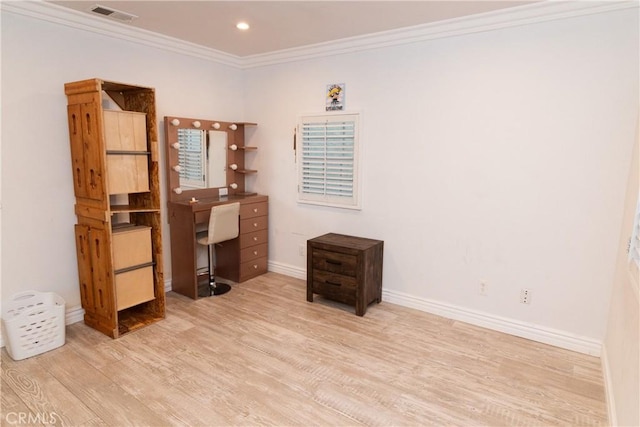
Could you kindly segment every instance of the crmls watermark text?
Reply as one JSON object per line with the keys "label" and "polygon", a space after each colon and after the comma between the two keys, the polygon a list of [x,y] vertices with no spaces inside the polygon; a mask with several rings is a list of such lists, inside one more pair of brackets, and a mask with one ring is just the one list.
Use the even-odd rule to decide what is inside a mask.
{"label": "crmls watermark text", "polygon": [[39,413],[23,412],[8,412],[5,417],[6,422],[11,425],[41,424],[46,425],[56,425],[60,419],[57,413],[53,412],[43,412]]}

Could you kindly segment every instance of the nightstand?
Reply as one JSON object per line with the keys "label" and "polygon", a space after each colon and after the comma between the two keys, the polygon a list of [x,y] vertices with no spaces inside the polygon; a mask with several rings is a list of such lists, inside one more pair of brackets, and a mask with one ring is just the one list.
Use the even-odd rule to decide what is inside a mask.
{"label": "nightstand", "polygon": [[307,240],[307,301],[313,302],[313,293],[319,294],[329,299],[354,306],[356,315],[363,316],[369,304],[374,301],[378,303],[381,301],[383,253],[383,241],[332,233]]}

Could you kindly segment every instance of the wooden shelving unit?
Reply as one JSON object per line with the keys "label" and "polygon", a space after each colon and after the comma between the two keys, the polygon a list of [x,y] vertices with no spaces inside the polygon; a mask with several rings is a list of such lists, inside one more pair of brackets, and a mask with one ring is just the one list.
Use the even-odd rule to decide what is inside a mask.
{"label": "wooden shelving unit", "polygon": [[[96,79],[91,79],[64,84],[68,102],[68,116],[77,222],[75,229],[80,291],[85,323],[111,337],[115,338],[164,318],[165,308],[161,233],[158,134],[157,128],[154,89]],[[105,100],[117,104],[118,109],[104,109]]]}

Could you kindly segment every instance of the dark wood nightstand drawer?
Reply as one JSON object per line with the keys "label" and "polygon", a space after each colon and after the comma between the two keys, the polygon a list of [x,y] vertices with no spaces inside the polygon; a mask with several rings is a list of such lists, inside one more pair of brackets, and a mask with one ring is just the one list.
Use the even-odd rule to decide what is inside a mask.
{"label": "dark wood nightstand drawer", "polygon": [[312,259],[314,269],[322,270],[354,277],[356,276],[357,260],[356,256],[341,253],[322,250],[313,250]]}
{"label": "dark wood nightstand drawer", "polygon": [[330,290],[354,293],[356,288],[357,283],[356,278],[314,269],[313,272],[313,288],[318,293],[322,293],[321,290],[326,289],[332,289]]}
{"label": "dark wood nightstand drawer", "polygon": [[355,278],[339,275],[317,270],[314,270],[313,275],[313,292],[320,294],[330,299],[348,304],[355,304],[356,300],[356,290],[357,284]]}

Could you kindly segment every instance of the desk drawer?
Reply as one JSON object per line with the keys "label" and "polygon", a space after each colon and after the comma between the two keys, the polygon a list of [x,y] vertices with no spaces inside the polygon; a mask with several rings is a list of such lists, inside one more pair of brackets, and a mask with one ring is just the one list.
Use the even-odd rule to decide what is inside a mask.
{"label": "desk drawer", "polygon": [[240,216],[241,220],[261,216],[268,216],[268,202],[261,202],[259,203],[241,204],[240,209]]}
{"label": "desk drawer", "polygon": [[240,234],[240,248],[243,249],[248,247],[266,243],[268,242],[268,229],[258,231],[244,234]]}
{"label": "desk drawer", "polygon": [[354,255],[343,254],[343,253],[327,251],[318,249],[313,249],[313,257],[312,266],[314,270],[316,269],[348,276],[355,277],[357,269],[357,257]]}
{"label": "desk drawer", "polygon": [[254,277],[267,272],[267,257],[263,257],[251,261],[242,263],[240,266],[240,281],[246,280],[249,278]]}
{"label": "desk drawer", "polygon": [[260,217],[256,217],[245,219],[240,219],[240,233],[243,234],[250,232],[267,229],[268,225],[268,216],[262,216]]}
{"label": "desk drawer", "polygon": [[264,243],[259,245],[254,246],[245,248],[241,250],[240,261],[242,263],[246,262],[262,257],[267,257],[268,248],[268,244]]}
{"label": "desk drawer", "polygon": [[203,211],[198,211],[194,213],[194,223],[197,224],[207,224],[208,226],[210,215],[210,209]]}

